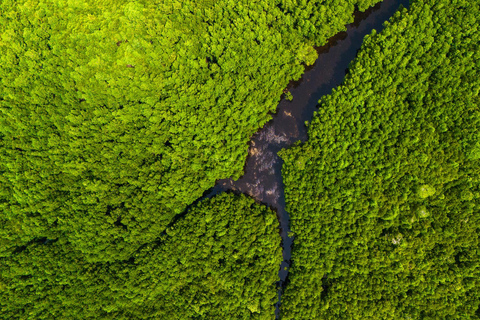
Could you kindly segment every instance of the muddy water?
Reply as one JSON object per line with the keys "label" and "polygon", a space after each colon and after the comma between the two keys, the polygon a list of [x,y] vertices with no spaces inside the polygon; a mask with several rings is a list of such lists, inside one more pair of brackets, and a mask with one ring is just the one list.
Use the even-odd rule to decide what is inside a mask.
{"label": "muddy water", "polygon": [[228,190],[244,193],[275,209],[280,223],[280,230],[283,248],[283,260],[279,272],[279,299],[276,312],[278,319],[279,313],[279,306],[282,290],[288,275],[288,267],[290,263],[293,237],[289,237],[289,215],[285,208],[284,186],[281,173],[282,161],[277,154],[281,149],[291,146],[297,141],[306,141],[308,137],[305,121],[310,121],[317,107],[317,102],[322,96],[330,93],[332,89],[341,84],[344,78],[349,64],[355,57],[365,35],[371,33],[372,29],[381,30],[383,22],[389,19],[398,8],[400,4],[407,6],[408,0],[387,0],[363,13],[356,13],[354,22],[348,26],[346,32],[342,32],[330,39],[327,45],[317,48],[319,56],[315,64],[307,68],[301,80],[291,83],[288,87],[293,96],[293,101],[289,102],[283,99],[279,104],[272,120],[252,137],[243,177],[236,181],[229,179],[219,180],[214,188],[207,194],[206,198]]}

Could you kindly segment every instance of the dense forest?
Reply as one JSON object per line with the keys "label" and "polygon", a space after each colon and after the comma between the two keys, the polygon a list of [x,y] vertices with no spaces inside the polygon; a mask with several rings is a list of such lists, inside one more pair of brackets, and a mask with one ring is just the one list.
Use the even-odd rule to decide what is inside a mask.
{"label": "dense forest", "polygon": [[[282,245],[275,211],[245,195],[227,192],[205,199],[204,195],[219,179],[242,176],[251,136],[267,123],[281,98],[293,99],[286,86],[317,60],[317,47],[346,28],[356,10],[364,11],[381,0],[256,0],[252,1],[136,0],[0,0],[0,319],[275,319]],[[342,85],[321,99],[318,111],[308,127],[309,141],[281,152],[286,202],[295,239],[290,272],[280,305],[281,319],[480,319],[480,290],[479,212],[480,186],[480,95],[480,3],[473,0],[413,0],[409,9],[400,9],[381,32],[367,36]]]}
{"label": "dense forest", "polygon": [[475,1],[453,0],[413,0],[408,11],[404,9],[395,14],[381,33],[374,32],[365,39],[361,50],[352,63],[344,84],[320,100],[319,109],[309,127],[309,140],[303,144],[282,152],[287,208],[291,215],[292,231],[295,237],[289,281],[282,299],[283,319],[479,319],[480,285],[479,216],[480,200],[480,108],[480,33],[479,29],[480,3]]}
{"label": "dense forest", "polygon": [[48,0],[3,0],[0,5],[0,170],[1,174],[0,207],[3,213],[0,218],[1,256],[9,256],[17,247],[39,238],[66,239],[86,256],[89,262],[126,260],[145,243],[155,240],[175,216],[214,185],[216,179],[238,177],[242,174],[250,136],[268,120],[289,80],[299,78],[306,64],[312,64],[317,55],[312,45],[325,43],[326,39],[345,28],[345,24],[352,21],[355,6],[364,9],[378,0],[299,1],[130,1],[126,2],[86,0],[72,2]]}
{"label": "dense forest", "polygon": [[0,281],[2,312],[1,319],[270,319],[274,318],[274,305],[277,295],[275,284],[281,259],[280,237],[277,230],[278,222],[274,212],[246,197],[224,193],[214,198],[205,200],[194,206],[185,216],[172,225],[154,242],[144,244],[127,262],[87,263],[73,245],[62,238],[57,241],[36,241],[18,249],[0,264]]}

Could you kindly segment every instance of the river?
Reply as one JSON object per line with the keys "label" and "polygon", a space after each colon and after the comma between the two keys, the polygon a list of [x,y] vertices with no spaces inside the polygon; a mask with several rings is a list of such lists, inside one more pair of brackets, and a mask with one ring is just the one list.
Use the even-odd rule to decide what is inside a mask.
{"label": "river", "polygon": [[249,152],[244,169],[244,174],[239,180],[226,179],[218,180],[215,186],[201,199],[211,197],[221,192],[230,191],[247,194],[259,202],[267,205],[276,211],[279,220],[283,251],[283,259],[279,272],[279,284],[278,301],[276,307],[276,315],[279,319],[279,308],[282,292],[286,283],[294,238],[290,236],[289,215],[285,208],[284,187],[281,172],[283,162],[277,154],[281,149],[290,147],[297,141],[305,142],[308,138],[305,122],[310,121],[318,107],[318,100],[324,95],[331,93],[332,89],[340,85],[345,77],[349,64],[355,57],[361,46],[364,36],[372,32],[372,28],[381,31],[383,22],[391,17],[401,4],[407,8],[409,1],[401,0],[386,0],[363,12],[355,12],[355,22],[347,26],[347,30],[338,34],[330,39],[326,45],[316,48],[319,54],[318,58],[313,66],[306,67],[305,72],[301,79],[290,83],[288,87],[293,96],[293,101],[281,100],[273,117],[265,126],[252,136],[249,148]]}

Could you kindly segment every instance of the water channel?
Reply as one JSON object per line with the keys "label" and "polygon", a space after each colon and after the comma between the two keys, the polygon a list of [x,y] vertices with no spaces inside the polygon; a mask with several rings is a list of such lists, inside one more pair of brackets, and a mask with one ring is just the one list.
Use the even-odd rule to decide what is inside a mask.
{"label": "water channel", "polygon": [[346,74],[349,64],[355,57],[361,46],[364,36],[371,33],[372,29],[379,31],[383,28],[382,24],[391,17],[401,4],[407,8],[409,0],[385,0],[363,13],[357,12],[353,23],[347,26],[347,30],[338,34],[329,40],[326,45],[316,48],[319,56],[314,65],[307,67],[303,76],[299,81],[291,82],[288,87],[293,96],[293,101],[281,100],[271,120],[260,130],[254,134],[250,142],[249,155],[246,161],[244,174],[239,180],[226,179],[218,180],[214,188],[208,191],[202,199],[211,197],[221,192],[230,191],[247,194],[259,202],[267,205],[275,210],[279,219],[283,250],[283,259],[279,272],[279,282],[278,301],[276,305],[276,317],[279,318],[279,309],[281,296],[287,279],[294,237],[290,237],[289,215],[285,208],[284,187],[281,172],[283,162],[277,154],[281,149],[290,147],[299,140],[303,142],[308,139],[305,122],[310,121],[318,107],[318,100],[324,95],[331,93],[331,90],[341,84]]}

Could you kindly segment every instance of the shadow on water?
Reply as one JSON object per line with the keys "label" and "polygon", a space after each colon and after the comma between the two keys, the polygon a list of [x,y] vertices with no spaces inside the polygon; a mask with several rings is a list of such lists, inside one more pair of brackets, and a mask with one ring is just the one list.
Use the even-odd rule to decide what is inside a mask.
{"label": "shadow on water", "polygon": [[318,100],[324,95],[330,94],[332,89],[340,85],[344,78],[350,63],[355,57],[361,46],[364,36],[371,33],[372,29],[379,31],[383,28],[383,22],[389,19],[401,4],[407,8],[409,0],[386,0],[363,12],[355,12],[355,22],[347,26],[347,30],[329,39],[326,45],[316,48],[319,56],[314,65],[305,68],[305,72],[300,80],[291,82],[287,87],[294,97],[290,103],[284,99],[279,103],[276,113],[268,123],[253,136],[250,142],[249,153],[245,166],[244,175],[236,181],[229,179],[218,180],[215,187],[205,192],[203,196],[194,203],[226,191],[247,194],[259,202],[267,205],[275,210],[279,219],[283,250],[283,260],[280,267],[278,301],[276,305],[276,317],[279,318],[279,310],[281,295],[286,283],[290,264],[293,241],[293,237],[290,236],[289,215],[285,207],[284,187],[281,172],[283,162],[277,154],[281,149],[291,146],[298,141],[305,142],[308,137],[305,122],[310,122],[318,106]]}

